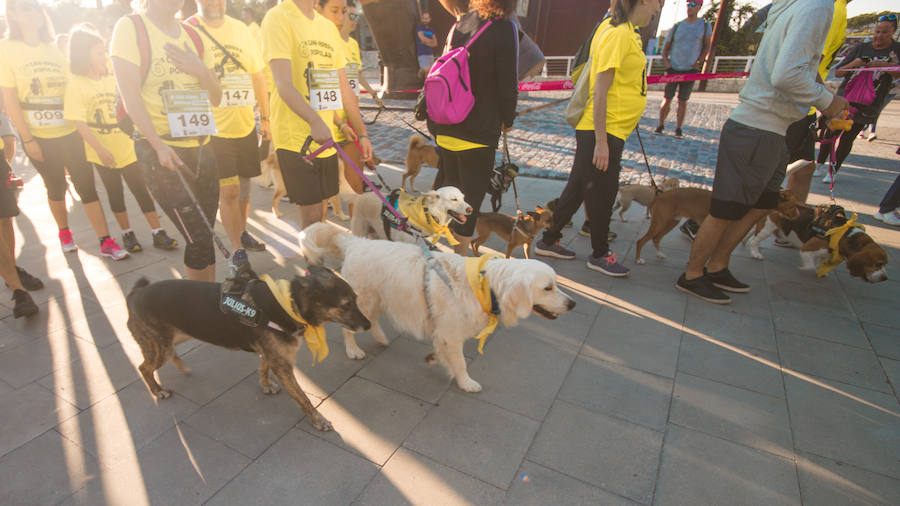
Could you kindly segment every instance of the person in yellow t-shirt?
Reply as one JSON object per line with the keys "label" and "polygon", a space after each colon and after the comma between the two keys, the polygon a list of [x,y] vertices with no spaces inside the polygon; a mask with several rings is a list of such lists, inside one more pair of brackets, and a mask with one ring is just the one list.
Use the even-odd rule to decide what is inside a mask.
{"label": "person in yellow t-shirt", "polygon": [[[110,49],[114,74],[126,110],[135,128],[135,152],[150,192],[187,241],[184,256],[186,277],[193,280],[215,281],[215,253],[212,232],[206,224],[214,222],[218,204],[218,188],[215,158],[208,145],[209,136],[217,132],[211,107],[220,105],[222,92],[214,67],[213,54],[194,29],[182,25],[175,17],[182,5],[181,0],[148,0],[145,13],[121,18],[115,26]],[[181,171],[202,211],[202,215],[197,211],[189,194],[176,170]],[[145,37],[149,55],[141,52],[138,37]]]}
{"label": "person in yellow t-shirt", "polygon": [[273,141],[289,198],[299,206],[302,228],[325,218],[321,202],[337,194],[339,189],[337,155],[333,149],[326,150],[309,165],[302,159],[300,152],[308,136],[315,142],[309,147],[313,150],[337,135],[333,112],[342,109],[347,112],[350,123],[358,134],[364,160],[370,159],[372,148],[353,92],[346,77],[341,39],[335,25],[316,11],[313,0],[287,0],[269,10],[263,21],[264,58],[272,70],[276,88],[272,96],[272,129]]}
{"label": "person in yellow t-shirt", "polygon": [[260,36],[261,28],[257,21],[256,14],[253,8],[246,6],[242,10],[242,20],[249,30],[252,38],[257,40]]}
{"label": "person in yellow t-shirt", "polygon": [[[267,247],[245,231],[250,205],[250,178],[260,175],[259,146],[260,134],[264,140],[270,139],[269,116],[269,98],[263,71],[264,65],[256,41],[244,23],[225,14],[225,0],[196,0],[199,13],[186,20],[188,24],[198,29],[214,56],[215,68],[223,89],[223,103],[213,111],[218,131],[209,144],[216,157],[220,191],[219,204],[222,221],[234,252],[231,261],[234,266],[249,264],[246,251],[262,251]],[[254,108],[258,103],[260,112],[260,132],[256,130]]]}
{"label": "person in yellow t-shirt", "polygon": [[123,246],[129,253],[142,252],[142,247],[130,225],[124,198],[123,177],[151,228],[154,247],[165,249],[174,249],[178,242],[169,237],[163,228],[137,162],[133,140],[119,128],[116,119],[116,108],[119,98],[114,77],[109,72],[104,40],[89,28],[81,26],[71,32],[69,42],[69,58],[72,75],[67,84],[64,108],[64,118],[73,123],[84,141],[87,159],[97,171],[107,191],[110,207],[122,230]]}
{"label": "person in yellow t-shirt", "polygon": [[129,256],[109,236],[108,226],[96,192],[91,165],[86,160],[83,143],[72,124],[63,118],[64,96],[68,75],[65,56],[53,43],[53,28],[44,10],[36,0],[8,0],[7,5],[7,20],[9,24],[9,37],[0,42],[0,86],[8,113],[19,134],[27,155],[43,179],[47,192],[49,207],[59,229],[59,239],[63,251],[71,252],[77,249],[68,225],[68,212],[65,199],[67,185],[65,175],[67,169],[101,246],[101,254],[117,260]]}
{"label": "person in yellow t-shirt", "polygon": [[613,277],[628,276],[629,270],[618,262],[617,256],[609,249],[608,232],[612,209],[617,191],[621,157],[626,139],[637,125],[646,105],[646,62],[636,28],[648,24],[661,7],[659,0],[624,0],[614,3],[611,16],[600,25],[591,42],[590,92],[582,117],[576,127],[576,150],[573,166],[566,185],[558,201],[552,224],[535,245],[535,251],[540,255],[569,259],[575,258],[575,253],[560,245],[561,232],[583,201],[590,220],[592,255],[588,258],[587,267]]}

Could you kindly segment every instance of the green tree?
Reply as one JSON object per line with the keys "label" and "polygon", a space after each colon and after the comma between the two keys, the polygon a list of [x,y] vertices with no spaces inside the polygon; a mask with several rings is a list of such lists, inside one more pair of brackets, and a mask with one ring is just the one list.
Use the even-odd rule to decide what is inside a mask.
{"label": "green tree", "polygon": [[[751,55],[755,53],[761,39],[761,34],[756,33],[754,25],[756,8],[748,3],[729,3],[724,19],[728,19],[728,23],[722,28],[716,43],[715,54],[719,56],[742,56]],[[702,17],[714,27],[719,11],[720,1],[713,0],[710,8]]]}

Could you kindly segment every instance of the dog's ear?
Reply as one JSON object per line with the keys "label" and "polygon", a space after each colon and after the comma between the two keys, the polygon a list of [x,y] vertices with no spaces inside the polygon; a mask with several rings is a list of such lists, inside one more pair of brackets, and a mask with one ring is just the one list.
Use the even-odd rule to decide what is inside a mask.
{"label": "dog's ear", "polygon": [[514,324],[516,320],[527,318],[531,313],[533,309],[533,276],[524,275],[517,278],[506,283],[499,295],[500,310],[501,310],[500,316],[505,326]]}
{"label": "dog's ear", "polygon": [[538,220],[540,217],[541,216],[537,213],[532,211],[528,211],[526,214],[525,218],[530,218],[534,220]]}
{"label": "dog's ear", "polygon": [[869,243],[863,249],[849,256],[846,260],[846,265],[852,276],[868,281],[866,277],[867,272],[866,268],[870,268],[873,272],[887,263],[887,257],[881,248],[874,243]]}
{"label": "dog's ear", "polygon": [[542,213],[547,211],[546,209],[539,205],[536,205],[535,210],[538,213]]}

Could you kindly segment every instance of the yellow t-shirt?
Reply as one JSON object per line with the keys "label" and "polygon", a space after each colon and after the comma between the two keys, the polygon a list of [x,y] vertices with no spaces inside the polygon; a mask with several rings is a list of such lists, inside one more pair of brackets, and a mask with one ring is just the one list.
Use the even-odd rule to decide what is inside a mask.
{"label": "yellow t-shirt", "polygon": [[608,18],[599,27],[591,44],[591,61],[589,91],[590,95],[582,117],[577,126],[577,130],[594,130],[593,99],[596,75],[610,69],[615,69],[614,79],[607,95],[606,133],[625,140],[636,126],[646,106],[646,59],[643,53],[640,36],[629,21],[612,27]]}
{"label": "yellow t-shirt", "polygon": [[[249,24],[245,25],[249,31],[253,39],[259,39],[261,30],[260,25],[254,21]],[[230,19],[234,19],[227,16],[226,17]]]}
{"label": "yellow t-shirt", "polygon": [[[115,160],[115,168],[122,168],[136,161],[133,140],[118,127],[116,109],[119,97],[114,76],[108,74],[97,80],[79,75],[73,75],[68,82],[65,97],[64,117],[70,121],[81,121],[86,123],[104,148],[111,152]],[[89,162],[100,165],[105,165],[91,146],[85,142],[85,151]]]}
{"label": "yellow t-shirt", "polygon": [[75,130],[74,126],[63,118],[63,104],[68,73],[68,65],[63,54],[54,44],[42,43],[36,46],[30,46],[21,41],[5,39],[0,41],[0,81],[0,87],[15,88],[26,120],[32,136],[40,138],[57,138],[70,134]]}
{"label": "yellow t-shirt", "polygon": [[219,28],[214,28],[205,23],[197,16],[188,19],[196,19],[218,43],[225,47],[232,56],[242,63],[244,70],[240,69],[214,42],[210,41],[204,32],[198,29],[207,51],[212,52],[216,71],[223,89],[223,98],[220,107],[213,107],[216,125],[218,130],[217,137],[226,138],[244,138],[255,128],[254,105],[226,105],[230,98],[240,104],[240,97],[249,97],[248,92],[253,94],[252,75],[262,70],[264,66],[256,41],[244,23],[228,16],[224,16],[224,22]]}
{"label": "yellow t-shirt", "polygon": [[[360,51],[357,41],[352,37],[348,37],[347,41],[341,40],[343,44],[345,63],[344,67],[348,80],[350,81],[351,87],[355,89],[359,87],[359,75],[362,69]],[[342,109],[338,112],[341,123],[347,121],[348,117],[345,111]],[[338,131],[334,139],[339,142],[345,141],[346,139],[342,132]]]}
{"label": "yellow t-shirt", "polygon": [[454,137],[445,135],[436,135],[435,141],[439,147],[455,152],[488,147],[487,145],[479,144]]}
{"label": "yellow t-shirt", "polygon": [[818,68],[818,72],[823,81],[828,73],[829,66],[832,62],[836,53],[843,44],[846,38],[847,14],[847,0],[835,0],[834,5],[833,20],[824,45],[822,53],[823,57]]}
{"label": "yellow t-shirt", "polygon": [[[296,89],[309,101],[310,93],[306,75],[308,69],[340,69],[344,67],[343,42],[335,25],[316,11],[312,20],[308,18],[293,1],[285,1],[270,10],[266,15],[262,24],[264,60],[269,64],[274,59],[285,59],[291,61],[292,81]],[[273,143],[276,149],[299,151],[311,131],[310,126],[290,109],[274,88],[270,106]],[[329,128],[336,139],[339,131],[334,122],[334,110],[317,112]],[[320,157],[330,156],[336,152],[332,148],[322,153]],[[312,143],[311,150],[318,149],[319,145]]]}
{"label": "yellow t-shirt", "polygon": [[[181,138],[176,139],[170,138],[170,127],[165,113],[162,95],[162,90],[201,90],[200,82],[194,77],[181,71],[169,61],[164,48],[169,43],[196,52],[195,45],[183,27],[177,38],[172,38],[154,25],[145,14],[141,14],[150,43],[150,64],[148,73],[142,87],[141,96],[156,132],[166,144],[178,147],[196,147],[209,140],[209,136]],[[130,17],[123,17],[116,23],[110,45],[110,55],[131,63],[140,68],[141,64],[134,22]],[[215,64],[213,54],[206,43],[202,60],[205,66],[211,70]]]}

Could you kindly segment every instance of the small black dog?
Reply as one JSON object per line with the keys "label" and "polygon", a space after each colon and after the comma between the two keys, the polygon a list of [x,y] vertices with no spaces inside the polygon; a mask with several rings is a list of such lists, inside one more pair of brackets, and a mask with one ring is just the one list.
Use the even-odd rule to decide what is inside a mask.
{"label": "small black dog", "polygon": [[[128,327],[141,349],[144,359],[138,368],[148,388],[156,398],[167,398],[172,394],[155,380],[154,373],[170,359],[182,372],[191,373],[189,369],[175,353],[174,345],[193,338],[226,348],[256,353],[260,356],[259,381],[265,394],[276,394],[279,388],[268,378],[270,368],[288,393],[299,405],[314,427],[323,431],[331,430],[331,424],[312,405],[292,374],[295,356],[303,340],[304,325],[290,316],[282,307],[264,282],[249,283],[246,293],[254,308],[246,312],[263,314],[262,324],[251,326],[241,322],[241,316],[233,312],[223,313],[220,309],[222,284],[187,280],[169,280],[152,283],[142,277],[127,296],[129,314]],[[307,276],[295,276],[290,283],[290,297],[306,324],[317,327],[333,321],[353,331],[367,330],[371,324],[358,308],[355,294],[349,284],[332,271],[324,267],[312,266]],[[256,275],[251,272],[247,277],[256,280]]]}

